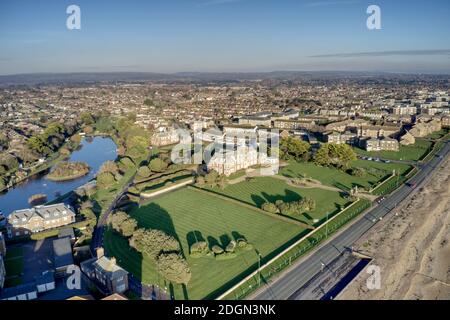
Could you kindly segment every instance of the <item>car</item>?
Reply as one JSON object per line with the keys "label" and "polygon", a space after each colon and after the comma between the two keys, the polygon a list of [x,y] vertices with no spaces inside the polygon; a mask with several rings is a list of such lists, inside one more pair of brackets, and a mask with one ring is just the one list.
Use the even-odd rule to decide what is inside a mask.
{"label": "car", "polygon": [[378,162],[382,161],[378,158],[375,158],[374,161]]}
{"label": "car", "polygon": [[386,163],[390,163],[392,161],[388,160],[384,160],[383,162]]}
{"label": "car", "polygon": [[407,182],[407,186],[408,186],[413,189],[416,187],[416,183],[412,182],[408,183]]}
{"label": "car", "polygon": [[368,157],[367,160],[372,161],[372,157]]}
{"label": "car", "polygon": [[377,203],[379,204],[386,199],[385,198],[384,196],[380,196],[382,197],[378,197],[376,200]]}

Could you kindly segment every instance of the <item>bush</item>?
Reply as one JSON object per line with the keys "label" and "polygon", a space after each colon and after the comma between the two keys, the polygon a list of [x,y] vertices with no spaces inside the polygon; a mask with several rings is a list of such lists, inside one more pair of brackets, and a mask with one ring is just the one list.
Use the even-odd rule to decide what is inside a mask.
{"label": "bush", "polygon": [[225,250],[227,252],[234,252],[236,247],[236,242],[234,241],[230,241],[230,242],[227,246]]}
{"label": "bush", "polygon": [[233,259],[237,257],[237,254],[233,252],[223,252],[223,253],[215,255],[215,259],[218,260],[226,260]]}
{"label": "bush", "polygon": [[366,170],[362,168],[357,167],[355,168],[349,169],[348,172],[350,174],[353,176],[359,177],[363,177],[366,176]]}
{"label": "bush", "polygon": [[218,254],[222,254],[224,252],[223,248],[219,247],[221,246],[216,245],[215,244],[212,248],[213,253],[217,255]]}
{"label": "bush", "polygon": [[138,169],[137,174],[141,177],[146,178],[150,176],[151,174],[151,170],[146,166],[142,166]]}
{"label": "bush", "polygon": [[277,213],[278,211],[278,209],[276,205],[272,203],[268,202],[270,203],[264,203],[261,208],[262,208],[262,210],[272,213]]}
{"label": "bush", "polygon": [[246,250],[247,251],[252,249],[253,247],[252,245],[248,243],[246,239],[242,238],[238,238],[240,239],[237,239],[237,247],[242,250]]}
{"label": "bush", "polygon": [[209,250],[207,242],[203,241],[199,241],[191,245],[190,250],[190,255],[193,257],[201,257],[207,255],[209,252]]}

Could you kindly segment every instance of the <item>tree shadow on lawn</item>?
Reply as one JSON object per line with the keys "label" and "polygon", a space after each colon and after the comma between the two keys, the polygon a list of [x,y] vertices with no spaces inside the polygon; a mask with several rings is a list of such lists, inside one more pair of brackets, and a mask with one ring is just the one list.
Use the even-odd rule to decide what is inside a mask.
{"label": "tree shadow on lawn", "polygon": [[194,244],[198,242],[204,242],[205,240],[201,232],[197,230],[195,230],[187,233],[186,238],[189,248]]}
{"label": "tree shadow on lawn", "polygon": [[281,200],[285,202],[289,202],[301,200],[303,197],[297,193],[291,190],[287,189],[284,190],[284,195],[279,194],[277,195],[270,195],[265,192],[261,193],[264,198],[265,198],[267,202],[275,203],[277,200]]}
{"label": "tree shadow on lawn", "polygon": [[[180,243],[180,253],[186,260],[186,255],[185,253],[179,237],[175,230],[174,224],[172,219],[169,213],[163,208],[157,204],[152,202],[132,212],[132,216],[136,219],[138,223],[138,227],[148,229],[155,229],[160,230],[173,237]],[[169,283],[169,287],[170,295],[175,298],[175,292],[174,285],[179,286],[171,283],[165,279],[165,283]],[[145,224],[141,218],[139,217],[144,214],[152,215],[153,219],[149,220]],[[186,286],[182,286],[184,299],[188,299],[188,291]],[[190,237],[195,235],[198,236],[199,231],[193,231],[192,235],[188,235]],[[145,213],[141,211],[141,210],[145,210]],[[161,277],[158,273],[158,278]]]}

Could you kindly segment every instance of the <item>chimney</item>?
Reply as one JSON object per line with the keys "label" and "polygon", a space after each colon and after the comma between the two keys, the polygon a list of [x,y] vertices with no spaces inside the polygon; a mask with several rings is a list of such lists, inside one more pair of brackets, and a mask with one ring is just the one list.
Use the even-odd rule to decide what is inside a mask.
{"label": "chimney", "polygon": [[112,267],[116,266],[116,258],[115,257],[111,257],[110,259],[110,263]]}
{"label": "chimney", "polygon": [[104,256],[104,249],[103,247],[99,247],[96,249],[97,259],[99,259]]}

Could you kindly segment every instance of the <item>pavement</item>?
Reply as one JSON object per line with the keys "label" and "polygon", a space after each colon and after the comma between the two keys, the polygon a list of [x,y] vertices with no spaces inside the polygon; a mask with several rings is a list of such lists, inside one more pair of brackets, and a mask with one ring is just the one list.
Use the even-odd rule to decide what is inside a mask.
{"label": "pavement", "polygon": [[353,223],[333,237],[326,243],[307,256],[300,260],[277,278],[269,282],[253,294],[249,299],[264,300],[285,300],[289,299],[322,270],[323,266],[327,266],[345,252],[348,251],[357,240],[368,231],[380,220],[395,209],[398,203],[402,201],[428,181],[433,172],[450,152],[450,144],[448,139],[444,146],[428,163],[424,164],[420,167],[419,172],[408,182],[417,184],[415,188],[411,187],[409,183],[402,186],[386,198],[383,202],[366,213]]}

